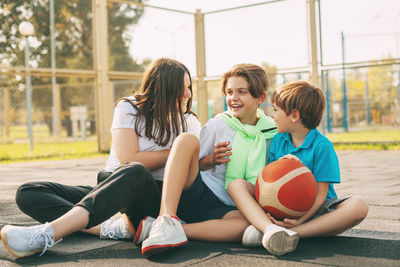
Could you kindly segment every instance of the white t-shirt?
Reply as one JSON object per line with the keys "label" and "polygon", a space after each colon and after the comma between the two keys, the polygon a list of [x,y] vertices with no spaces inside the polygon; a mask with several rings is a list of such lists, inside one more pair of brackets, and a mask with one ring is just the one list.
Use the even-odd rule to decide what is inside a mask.
{"label": "white t-shirt", "polygon": [[[201,159],[206,156],[212,154],[214,151],[214,147],[217,143],[222,142],[229,141],[231,147],[236,131],[227,125],[222,119],[216,118],[212,118],[205,124],[201,130],[200,137],[200,151],[199,158]],[[221,201],[227,205],[235,206],[234,202],[230,197],[228,193],[225,189],[225,177],[227,164],[226,163],[222,164],[216,165],[212,168],[201,172],[201,176],[204,182],[213,192]]]}
{"label": "white t-shirt", "polygon": [[[131,114],[136,114],[136,109],[128,102],[124,101],[120,101],[115,108],[113,120],[110,132],[111,130],[122,128],[135,128],[135,123],[136,117]],[[155,143],[154,140],[147,138],[144,134],[144,127],[139,126],[140,130],[139,145],[139,151],[158,151],[170,148],[172,144],[172,140],[165,146],[160,146]],[[200,134],[201,126],[199,121],[194,115],[190,114],[185,114],[185,118],[187,123],[187,132],[199,136]],[[104,170],[109,172],[113,172],[121,165],[118,159],[112,144],[110,154],[107,160]],[[153,177],[157,180],[163,180],[164,171],[164,167],[151,171]],[[128,98],[131,100],[134,100],[133,96]]]}
{"label": "white t-shirt", "polygon": [[[229,141],[232,147],[234,137],[237,131],[228,126],[222,119],[218,118],[213,118],[206,123],[201,130],[200,137],[200,151],[199,158],[201,159],[204,157],[213,153],[215,145],[220,142],[224,142]],[[221,201],[227,205],[235,206],[234,202],[230,197],[225,187],[225,179],[227,164],[226,163],[222,164],[216,165],[209,170],[201,171],[201,176],[204,182],[211,190]],[[267,153],[266,163],[268,160],[269,150],[272,142],[272,138],[271,140],[266,140],[266,146]]]}

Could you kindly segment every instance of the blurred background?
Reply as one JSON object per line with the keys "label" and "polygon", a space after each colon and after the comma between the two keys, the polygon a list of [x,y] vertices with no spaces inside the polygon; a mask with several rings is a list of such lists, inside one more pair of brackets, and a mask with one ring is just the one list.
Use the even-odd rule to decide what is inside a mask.
{"label": "blurred background", "polygon": [[[194,110],[201,113],[202,122],[226,109],[221,91],[221,75],[236,63],[253,63],[265,67],[270,77],[270,94],[278,86],[288,81],[305,80],[315,83],[324,90],[328,105],[320,129],[326,134],[383,130],[395,131],[384,141],[399,143],[400,109],[400,2],[396,0],[338,0],[212,1],[156,0],[140,1],[118,0],[2,0],[0,4],[0,161],[10,159],[11,152],[19,143],[30,149],[25,153],[38,153],[37,146],[44,143],[92,142],[96,151],[107,151],[109,147],[109,130],[115,101],[139,88],[143,72],[150,62],[160,57],[175,58],[188,66],[194,81]],[[310,23],[310,11],[315,23],[315,49],[311,50]],[[269,113],[271,108],[268,99],[262,107]]]}

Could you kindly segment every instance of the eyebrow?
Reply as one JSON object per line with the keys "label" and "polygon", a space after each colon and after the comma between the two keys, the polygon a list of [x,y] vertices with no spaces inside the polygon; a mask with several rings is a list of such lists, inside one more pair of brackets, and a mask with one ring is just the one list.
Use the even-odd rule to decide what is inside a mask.
{"label": "eyebrow", "polygon": [[234,90],[242,90],[240,89],[250,90],[247,88],[243,87],[235,88],[233,89],[228,87],[228,88],[225,89],[229,90],[227,89]]}

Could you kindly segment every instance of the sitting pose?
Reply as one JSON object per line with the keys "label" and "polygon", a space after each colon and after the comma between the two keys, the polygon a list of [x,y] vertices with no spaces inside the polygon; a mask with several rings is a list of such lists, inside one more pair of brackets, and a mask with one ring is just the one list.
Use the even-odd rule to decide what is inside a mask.
{"label": "sitting pose", "polygon": [[252,225],[247,228],[244,236],[251,240],[254,246],[259,245],[265,245],[268,235],[261,233],[271,221],[275,224],[286,228],[298,234],[300,238],[320,236],[336,235],[358,224],[367,216],[368,207],[363,199],[352,197],[338,199],[332,183],[340,183],[340,170],[337,156],[331,142],[316,129],[321,120],[325,105],[325,99],[321,90],[303,81],[286,84],[276,89],[272,96],[272,103],[274,111],[274,119],[276,123],[278,132],[273,139],[269,153],[269,163],[284,157],[300,161],[312,171],[317,183],[317,194],[313,205],[309,211],[298,219],[292,219],[286,218],[282,221],[278,221],[264,211],[254,198],[254,186],[248,181],[241,179],[233,180],[227,190],[240,211],[249,221]]}
{"label": "sitting pose", "polygon": [[[98,235],[102,238],[133,238],[140,221],[147,215],[158,216],[164,167],[167,160],[172,142],[180,133],[187,132],[198,136],[200,132],[200,123],[191,110],[192,85],[189,70],[181,63],[172,59],[162,58],[154,61],[146,73],[140,90],[130,97],[122,99],[117,103],[111,128],[112,146],[105,170],[99,173],[97,186],[71,186],[50,182],[32,182],[24,184],[17,190],[16,201],[21,211],[43,224],[30,227],[25,227],[6,225],[1,230],[1,239],[6,249],[15,257],[27,256],[37,252],[43,252],[67,235],[78,230]],[[120,211],[122,215],[111,217]]]}
{"label": "sitting pose", "polygon": [[[229,111],[208,121],[201,131],[200,142],[193,136],[189,134],[182,134],[174,142],[166,165],[163,184],[160,214],[153,224],[142,233],[143,238],[142,253],[146,255],[154,254],[186,243],[188,239],[238,241],[242,239],[243,232],[249,225],[246,219],[237,211],[234,203],[226,191],[226,185],[236,178],[246,178],[249,182],[254,182],[258,174],[265,165],[272,139],[276,132],[275,124],[272,118],[267,117],[259,107],[265,100],[268,86],[268,79],[265,72],[261,67],[251,64],[238,64],[230,71],[224,74],[222,90],[225,96]],[[273,224],[265,213],[265,219],[268,225],[261,229],[265,232],[264,246],[270,253],[279,255],[294,249],[297,243],[298,235],[294,232]],[[178,217],[188,223],[183,225]],[[220,229],[218,232],[212,229]]]}

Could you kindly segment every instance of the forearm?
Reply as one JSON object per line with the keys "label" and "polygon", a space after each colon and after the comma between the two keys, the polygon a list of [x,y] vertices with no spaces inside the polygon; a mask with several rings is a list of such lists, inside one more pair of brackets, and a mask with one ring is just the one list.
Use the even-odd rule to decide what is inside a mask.
{"label": "forearm", "polygon": [[317,196],[312,206],[309,210],[309,211],[297,220],[301,223],[307,222],[306,221],[308,220],[317,212],[324,202],[326,196],[321,195],[317,195]]}
{"label": "forearm", "polygon": [[119,158],[120,163],[123,164],[127,162],[138,162],[142,164],[150,170],[152,170],[160,168],[165,166],[170,150],[171,149],[164,149],[166,150],[154,151],[146,151],[134,153],[133,155],[128,155],[124,157]]}
{"label": "forearm", "polygon": [[215,165],[213,158],[213,154],[206,156],[201,159],[200,159],[199,163],[199,167],[201,171],[210,169],[211,168]]}

